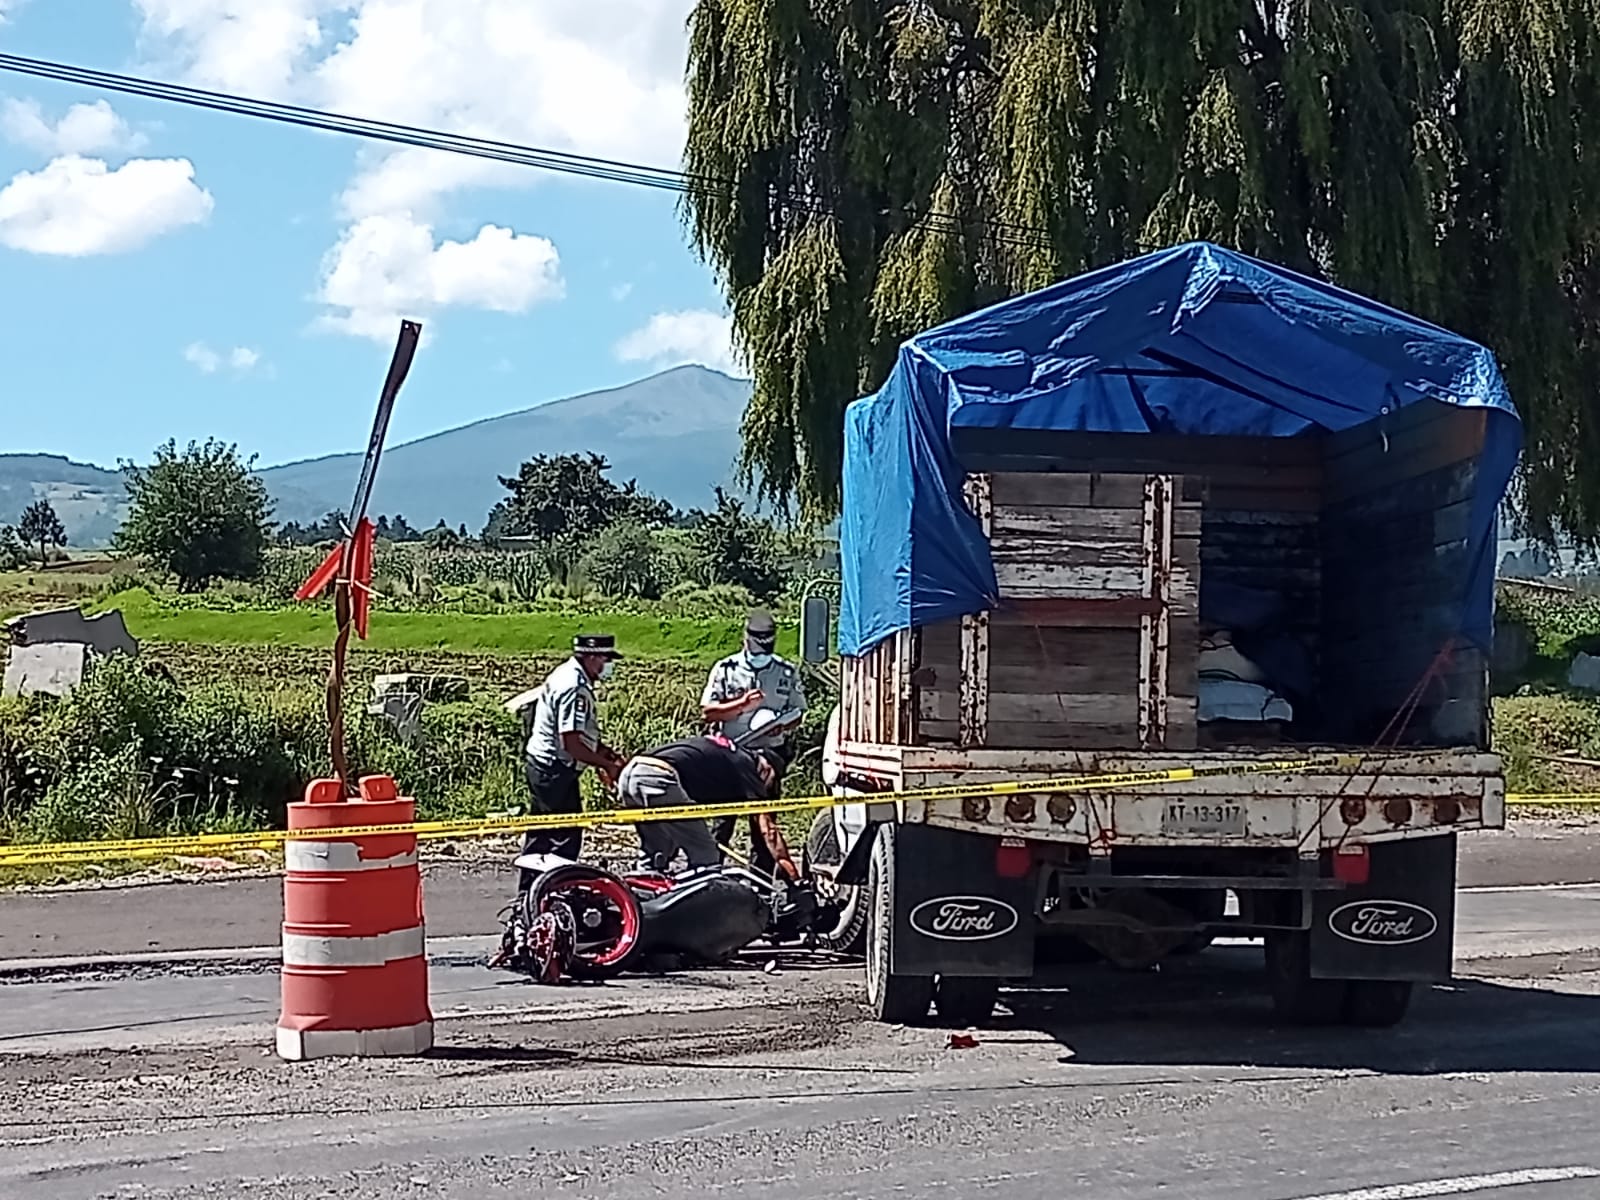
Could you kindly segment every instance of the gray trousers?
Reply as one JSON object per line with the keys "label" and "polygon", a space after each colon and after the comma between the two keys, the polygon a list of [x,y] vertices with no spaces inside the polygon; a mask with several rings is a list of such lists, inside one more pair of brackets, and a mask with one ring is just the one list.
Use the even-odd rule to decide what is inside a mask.
{"label": "gray trousers", "polygon": [[[642,821],[636,826],[644,865],[650,868],[669,867],[680,849],[684,851],[690,868],[714,865],[721,861],[721,853],[706,821],[700,820]],[[620,803],[625,807],[666,808],[690,805],[696,803],[684,790],[675,770],[667,762],[638,755],[627,763],[620,774],[617,791]]]}

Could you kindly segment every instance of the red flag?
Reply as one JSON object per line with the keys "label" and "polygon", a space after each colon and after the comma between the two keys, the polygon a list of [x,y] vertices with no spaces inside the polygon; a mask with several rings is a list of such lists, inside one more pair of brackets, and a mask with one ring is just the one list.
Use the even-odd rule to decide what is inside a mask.
{"label": "red flag", "polygon": [[351,596],[355,630],[361,639],[366,640],[372,588],[375,529],[373,522],[365,517],[359,521],[353,536],[351,576]]}
{"label": "red flag", "polygon": [[[354,627],[358,636],[365,640],[367,635],[374,561],[375,525],[369,518],[361,518],[349,543],[351,571],[351,608]],[[338,577],[346,550],[346,544],[342,542],[334,548],[295,594],[296,600],[305,601],[320,595]]]}
{"label": "red flag", "polygon": [[317,596],[336,578],[343,558],[344,549],[342,542],[332,549],[329,554],[294,595],[297,601],[305,601]]}

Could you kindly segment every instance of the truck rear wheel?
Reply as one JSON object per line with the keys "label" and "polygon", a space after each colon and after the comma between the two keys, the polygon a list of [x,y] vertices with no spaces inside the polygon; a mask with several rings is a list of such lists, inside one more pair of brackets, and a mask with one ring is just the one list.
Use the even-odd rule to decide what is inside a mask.
{"label": "truck rear wheel", "polygon": [[1347,991],[1341,1016],[1347,1025],[1369,1028],[1390,1028],[1400,1023],[1406,1016],[1415,986],[1409,981],[1385,980],[1352,980],[1347,983]]}
{"label": "truck rear wheel", "polygon": [[991,1018],[998,995],[999,979],[991,977],[960,977],[940,976],[934,991],[934,1005],[941,1019],[950,1023],[965,1026],[984,1024]]}
{"label": "truck rear wheel", "polygon": [[895,902],[895,825],[886,823],[877,829],[870,855],[867,888],[870,901],[866,941],[866,989],[868,1004],[876,1021],[894,1024],[914,1024],[926,1020],[934,989],[933,977],[902,975],[891,973]]}
{"label": "truck rear wheel", "polygon": [[[864,887],[837,884],[830,877],[825,881],[818,878],[818,894],[823,900],[837,899],[844,903],[834,928],[818,937],[824,948],[843,954],[858,955],[864,951],[869,907]],[[835,871],[844,862],[831,809],[824,809],[815,814],[804,848],[804,861],[807,868],[816,864]]]}
{"label": "truck rear wheel", "polygon": [[1266,938],[1266,966],[1274,1009],[1280,1019],[1296,1025],[1329,1025],[1343,1021],[1349,981],[1313,978],[1310,973],[1309,937],[1305,931],[1277,931]]}

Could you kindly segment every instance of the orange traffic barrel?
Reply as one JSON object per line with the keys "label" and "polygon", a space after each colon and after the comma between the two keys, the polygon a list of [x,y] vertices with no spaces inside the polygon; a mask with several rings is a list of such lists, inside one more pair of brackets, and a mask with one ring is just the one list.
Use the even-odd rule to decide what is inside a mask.
{"label": "orange traffic barrel", "polygon": [[[282,940],[282,1010],[277,1029],[277,1053],[288,1061],[331,1056],[414,1055],[429,1050],[433,1039],[416,834],[412,832],[352,836],[347,839],[290,839],[285,843],[284,918]],[[361,778],[358,798],[346,798],[340,780],[317,780],[308,786],[304,802],[289,805],[289,831],[412,823],[415,800],[399,797],[394,779],[384,775]]]}

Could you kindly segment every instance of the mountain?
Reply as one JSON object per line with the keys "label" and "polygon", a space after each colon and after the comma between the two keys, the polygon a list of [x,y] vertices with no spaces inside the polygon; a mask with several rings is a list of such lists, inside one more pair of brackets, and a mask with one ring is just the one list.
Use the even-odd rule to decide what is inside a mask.
{"label": "mountain", "polygon": [[[637,478],[640,488],[684,508],[710,506],[713,486],[729,484],[739,446],[739,427],[749,395],[749,384],[698,366],[682,366],[616,389],[585,394],[480,421],[385,450],[369,510],[376,514],[403,514],[414,528],[428,528],[441,519],[453,526],[463,523],[473,532],[481,528],[493,504],[508,495],[497,476],[514,476],[522,462],[536,455],[594,451],[609,460],[614,481]],[[348,507],[361,466],[360,454],[342,454],[265,469],[262,474],[276,503],[276,519],[306,523]]]}
{"label": "mountain", "polygon": [[[698,366],[684,366],[621,387],[550,402],[386,448],[370,507],[373,514],[403,514],[415,528],[428,528],[440,521],[480,530],[492,505],[508,494],[496,477],[515,475],[521,462],[536,455],[592,451],[607,457],[614,481],[636,478],[641,488],[684,508],[710,506],[713,486],[730,484],[749,384]],[[48,454],[0,454],[0,524],[15,524],[23,508],[39,497],[49,499],[67,528],[70,545],[84,547],[108,543],[126,510],[121,473]],[[338,454],[264,469],[261,473],[274,500],[276,520],[308,523],[349,505],[361,465],[361,454]]]}
{"label": "mountain", "polygon": [[40,454],[0,454],[0,525],[15,525],[26,507],[38,499],[47,499],[63,522],[71,546],[88,546],[108,543],[126,512],[126,497],[121,472],[74,461],[61,456]]}

